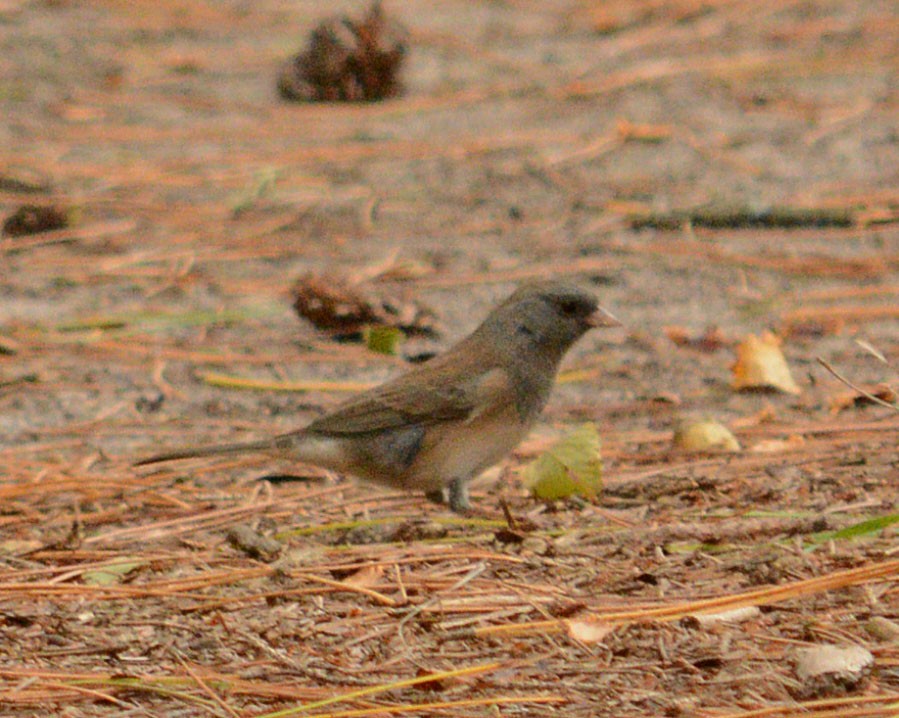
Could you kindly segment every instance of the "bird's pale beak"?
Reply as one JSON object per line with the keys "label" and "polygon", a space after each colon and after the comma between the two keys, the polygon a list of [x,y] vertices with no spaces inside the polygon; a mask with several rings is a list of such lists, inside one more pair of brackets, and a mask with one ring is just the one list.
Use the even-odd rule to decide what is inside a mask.
{"label": "bird's pale beak", "polygon": [[617,319],[614,315],[602,307],[598,307],[587,319],[587,324],[592,328],[609,328],[622,326],[622,322]]}

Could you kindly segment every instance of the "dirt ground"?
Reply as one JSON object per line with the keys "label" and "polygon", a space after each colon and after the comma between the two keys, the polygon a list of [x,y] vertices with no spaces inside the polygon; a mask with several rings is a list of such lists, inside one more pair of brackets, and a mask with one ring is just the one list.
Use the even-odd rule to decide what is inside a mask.
{"label": "dirt ground", "polygon": [[[56,204],[72,212],[71,228],[0,240],[0,714],[12,716],[430,716],[893,716],[899,714],[899,544],[896,531],[899,418],[890,407],[865,404],[818,363],[819,356],[856,385],[897,384],[899,354],[899,6],[890,0],[394,1],[385,5],[411,32],[404,97],[366,105],[302,105],[278,99],[277,69],[328,12],[363,13],[356,2],[8,0],[0,3],[0,210],[4,219],[24,204]],[[587,335],[572,351],[540,425],[514,455],[473,484],[477,517],[459,517],[422,499],[303,469],[304,482],[259,481],[299,469],[255,455],[134,469],[131,461],[163,448],[261,436],[297,428],[361,385],[384,380],[406,363],[324,335],[292,312],[291,287],[307,271],[340,271],[356,276],[388,269],[381,287],[433,308],[441,333],[403,344],[403,357],[442,349],[461,337],[525,277],[570,276],[594,287],[625,328]],[[595,501],[543,505],[528,496],[517,471],[557,437],[588,420],[602,435],[606,491]],[[737,341],[766,330],[777,332],[801,394],[735,392],[730,369]],[[689,454],[671,449],[672,432],[682,418],[704,416],[726,423],[744,448],[731,454]],[[803,648],[862,646],[874,664],[848,676],[804,679],[797,665]],[[770,208],[805,219],[795,228],[757,220]],[[696,208],[732,216],[731,226],[706,227]],[[270,389],[239,388],[249,378]]]}

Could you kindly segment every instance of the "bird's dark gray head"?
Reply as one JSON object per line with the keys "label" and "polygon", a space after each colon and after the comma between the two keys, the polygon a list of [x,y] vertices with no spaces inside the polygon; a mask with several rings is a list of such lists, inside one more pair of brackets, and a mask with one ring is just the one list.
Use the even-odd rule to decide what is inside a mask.
{"label": "bird's dark gray head", "polygon": [[599,306],[597,298],[590,292],[569,281],[543,281],[524,284],[490,314],[473,334],[459,346],[462,351],[470,353],[483,352],[494,362],[511,373],[515,396],[515,405],[524,423],[533,421],[547,401],[561,360],[573,343],[592,327],[615,326],[621,324]]}
{"label": "bird's dark gray head", "polygon": [[511,337],[514,348],[519,351],[540,351],[557,362],[577,339],[592,327],[615,326],[620,323],[607,312],[601,308],[595,295],[574,283],[566,281],[542,281],[523,284],[485,320],[483,327],[492,325],[490,333],[495,336],[499,332]]}

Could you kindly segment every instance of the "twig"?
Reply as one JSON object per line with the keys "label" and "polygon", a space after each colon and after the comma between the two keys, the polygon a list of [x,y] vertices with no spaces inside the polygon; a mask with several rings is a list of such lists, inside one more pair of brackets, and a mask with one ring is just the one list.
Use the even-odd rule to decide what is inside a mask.
{"label": "twig", "polygon": [[[679,619],[686,615],[715,612],[739,608],[744,606],[777,603],[831,590],[882,580],[895,580],[899,573],[899,560],[891,560],[847,570],[832,572],[826,575],[713,598],[688,601],[652,608],[621,611],[595,611],[589,618],[616,625],[647,621],[667,622]],[[466,635],[479,638],[529,635],[565,632],[568,623],[563,619],[546,620],[486,626],[475,629]]]}
{"label": "twig", "polygon": [[500,506],[510,531],[518,531],[519,529],[517,522],[509,507],[507,501],[501,497],[500,502]]}
{"label": "twig", "polygon": [[837,372],[827,361],[820,357],[816,357],[816,361],[821,365],[838,380],[870,401],[874,403],[899,412],[899,407],[883,400],[864,390],[847,379]]}
{"label": "twig", "polygon": [[736,228],[848,227],[854,224],[853,210],[846,208],[808,208],[783,206],[760,210],[742,206],[730,207],[711,206],[660,214],[634,215],[629,218],[632,228],[637,229],[649,228],[663,230],[677,230],[687,223],[695,226],[713,229]]}
{"label": "twig", "polygon": [[[408,645],[405,638],[404,631],[404,627],[408,622],[428,608],[441,601],[441,597],[437,596],[416,607],[413,607],[400,621],[397,630],[399,636],[404,645]],[[455,592],[476,578],[487,569],[487,564],[482,561],[448,589],[447,593]]]}
{"label": "twig", "polygon": [[174,655],[176,660],[180,663],[183,668],[198,685],[204,693],[205,693],[217,704],[230,715],[235,718],[239,718],[239,714],[220,697],[188,664],[184,658],[177,652]]}

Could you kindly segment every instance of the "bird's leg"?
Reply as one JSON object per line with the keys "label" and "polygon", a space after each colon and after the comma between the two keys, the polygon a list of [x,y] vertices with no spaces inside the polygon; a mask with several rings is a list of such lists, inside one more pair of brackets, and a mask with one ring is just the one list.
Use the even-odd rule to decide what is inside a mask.
{"label": "bird's leg", "polygon": [[445,486],[435,490],[430,491],[425,494],[426,498],[432,502],[444,505],[448,505],[451,510],[457,513],[464,513],[470,509],[469,495],[467,481],[460,479],[454,479]]}
{"label": "bird's leg", "polygon": [[451,510],[457,513],[464,513],[470,509],[468,486],[468,481],[458,478],[451,481],[447,486],[448,494],[448,503]]}

